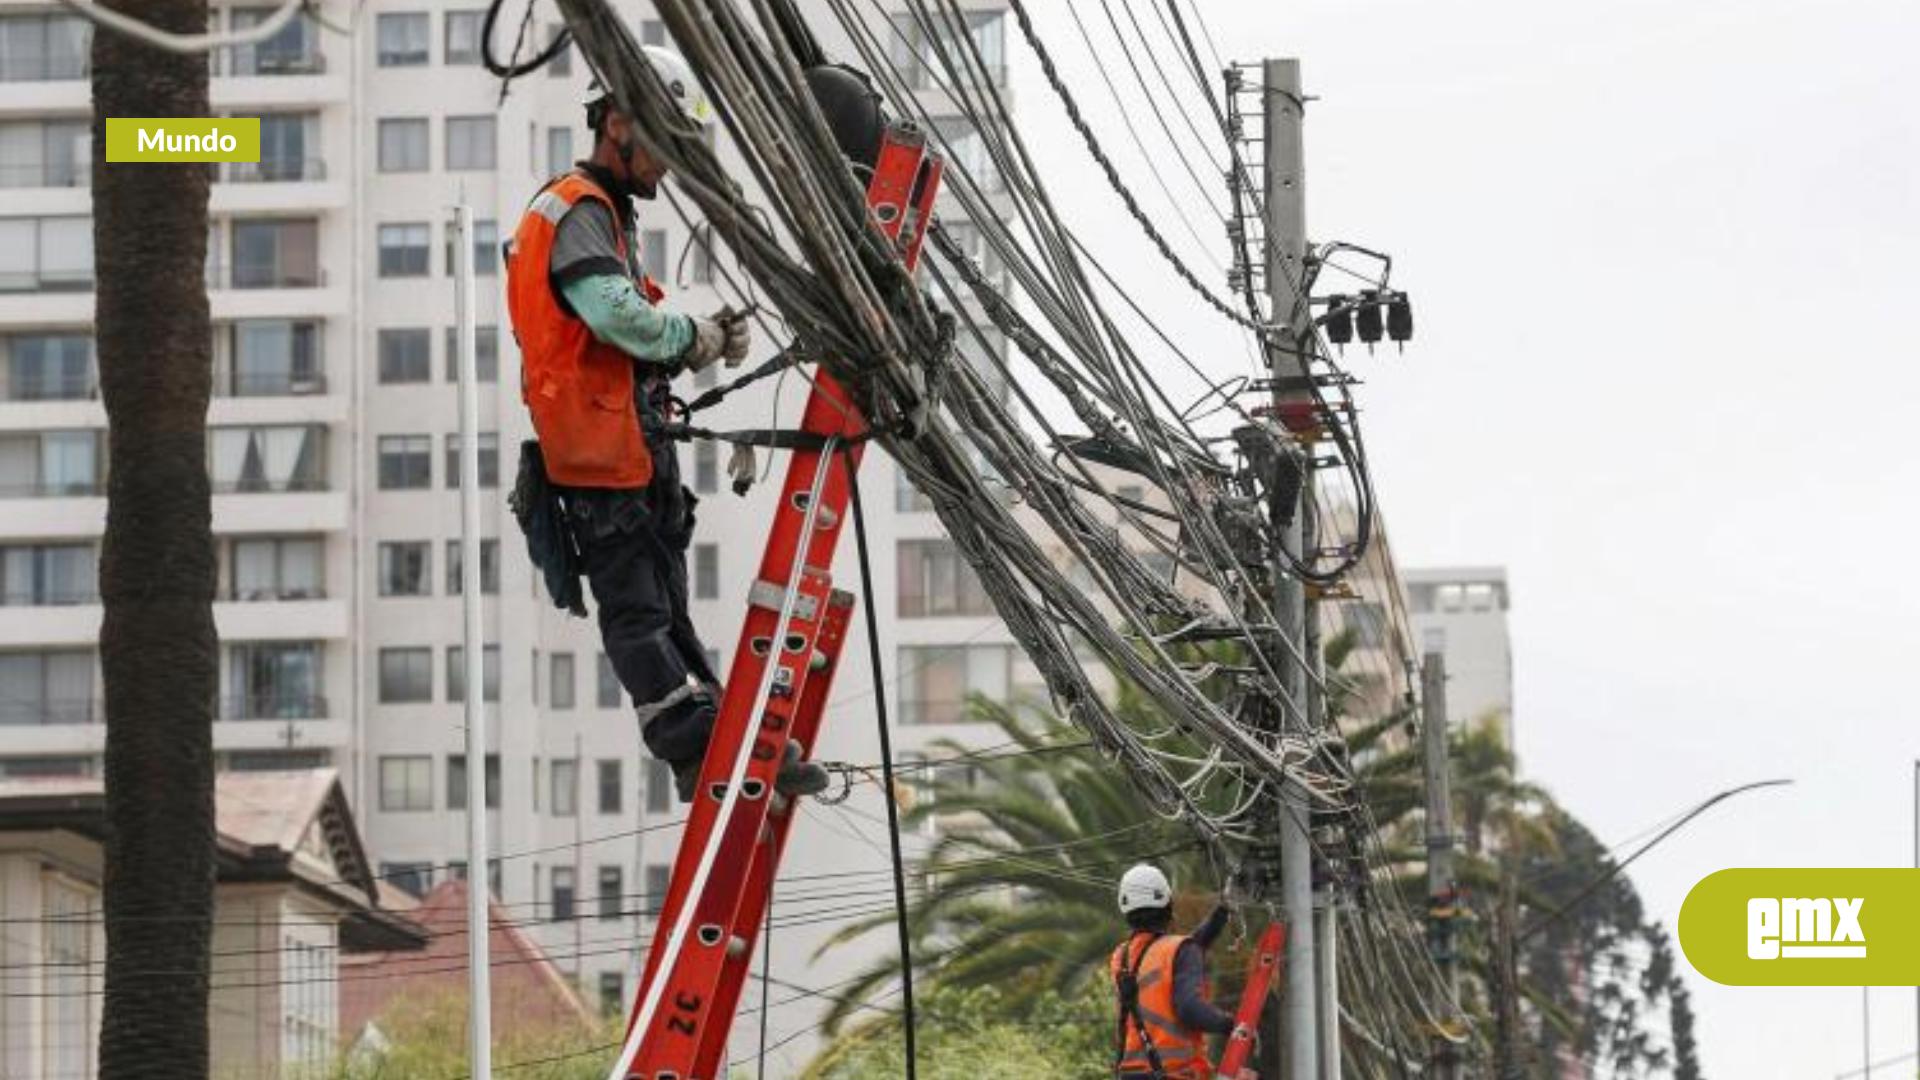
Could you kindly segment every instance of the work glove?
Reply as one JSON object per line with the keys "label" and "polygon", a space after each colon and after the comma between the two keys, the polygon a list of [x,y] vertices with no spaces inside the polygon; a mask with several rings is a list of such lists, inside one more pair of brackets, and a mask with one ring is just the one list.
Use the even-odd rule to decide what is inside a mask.
{"label": "work glove", "polygon": [[690,370],[699,371],[719,360],[725,360],[727,368],[738,366],[747,356],[751,343],[750,325],[744,313],[737,313],[729,306],[723,308],[711,318],[693,318],[694,337],[680,360]]}

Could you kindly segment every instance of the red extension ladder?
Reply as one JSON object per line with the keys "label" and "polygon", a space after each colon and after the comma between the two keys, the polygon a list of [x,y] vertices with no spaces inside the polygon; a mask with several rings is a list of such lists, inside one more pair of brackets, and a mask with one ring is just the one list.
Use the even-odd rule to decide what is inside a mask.
{"label": "red extension ladder", "polygon": [[[798,741],[803,757],[812,755],[856,598],[831,586],[830,569],[848,506],[850,475],[842,454],[857,468],[866,424],[846,393],[824,370],[818,370],[802,421],[802,431],[831,441],[825,447],[793,451],[709,745],[620,1056],[610,1076],[618,1080],[722,1080],[725,1048],[795,808],[773,793],[773,779],[789,741]],[[943,167],[920,133],[897,125],[886,132],[867,193],[869,212],[910,270],[916,265]]]}

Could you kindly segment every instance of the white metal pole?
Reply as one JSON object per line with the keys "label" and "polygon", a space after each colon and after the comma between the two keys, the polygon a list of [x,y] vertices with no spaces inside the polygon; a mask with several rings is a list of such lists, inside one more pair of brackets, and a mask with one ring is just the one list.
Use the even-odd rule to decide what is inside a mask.
{"label": "white metal pole", "polygon": [[486,741],[484,703],[484,652],[482,614],[478,424],[472,207],[464,204],[455,207],[452,226],[456,313],[456,365],[460,406],[459,474],[460,478],[463,624],[465,748],[468,831],[468,890],[470,1074],[473,1080],[491,1080],[490,1047],[489,874],[486,791]]}

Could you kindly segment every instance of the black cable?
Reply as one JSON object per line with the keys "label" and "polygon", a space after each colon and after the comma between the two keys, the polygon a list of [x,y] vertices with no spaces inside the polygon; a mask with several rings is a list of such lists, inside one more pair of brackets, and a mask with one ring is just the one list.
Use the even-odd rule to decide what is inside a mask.
{"label": "black cable", "polygon": [[[507,80],[520,77],[544,66],[560,54],[571,42],[570,31],[563,25],[546,48],[524,63],[510,62],[504,65],[494,56],[492,42],[495,27],[505,0],[492,0],[484,17],[481,32],[481,58],[484,66],[492,75]],[[527,16],[530,20],[533,0],[528,0],[529,6]]]}
{"label": "black cable", "polygon": [[896,801],[886,694],[881,680],[882,660],[869,551],[857,470],[850,450],[841,453],[847,479],[857,549],[871,668],[875,679],[875,705],[886,810],[893,872],[901,968],[906,1080],[916,1080],[916,1042],[910,933],[907,920],[905,880],[898,809]]}

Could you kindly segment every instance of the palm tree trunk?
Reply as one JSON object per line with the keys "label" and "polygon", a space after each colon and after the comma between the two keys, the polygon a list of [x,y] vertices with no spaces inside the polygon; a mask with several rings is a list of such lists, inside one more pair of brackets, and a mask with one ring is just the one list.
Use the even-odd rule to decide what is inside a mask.
{"label": "palm tree trunk", "polygon": [[[100,569],[104,614],[100,643],[107,713],[105,756],[107,823],[104,884],[107,948],[99,1075],[105,1080],[139,1077],[204,1078],[209,1074],[208,971],[214,880],[212,709],[218,682],[218,643],[210,611],[215,585],[205,424],[211,385],[211,328],[204,278],[209,172],[190,164],[104,164],[104,116],[208,116],[208,58],[170,54],[99,28],[90,52],[95,119],[93,185],[97,352],[109,430],[108,512]],[[174,33],[202,33],[207,21],[206,0],[112,0],[110,5]]]}

